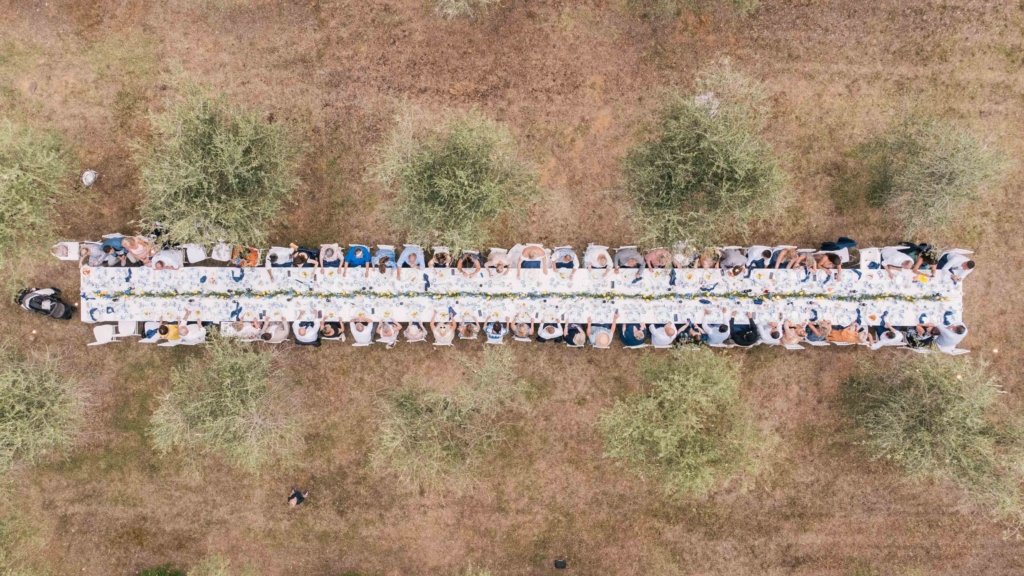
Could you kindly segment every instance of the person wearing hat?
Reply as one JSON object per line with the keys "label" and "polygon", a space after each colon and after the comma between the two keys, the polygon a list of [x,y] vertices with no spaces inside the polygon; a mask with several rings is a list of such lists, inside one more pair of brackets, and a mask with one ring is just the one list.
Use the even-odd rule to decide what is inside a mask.
{"label": "person wearing hat", "polygon": [[594,348],[605,349],[609,348],[614,336],[618,318],[618,313],[614,313],[612,325],[602,324],[592,324],[592,318],[588,317],[586,331],[587,337]]}

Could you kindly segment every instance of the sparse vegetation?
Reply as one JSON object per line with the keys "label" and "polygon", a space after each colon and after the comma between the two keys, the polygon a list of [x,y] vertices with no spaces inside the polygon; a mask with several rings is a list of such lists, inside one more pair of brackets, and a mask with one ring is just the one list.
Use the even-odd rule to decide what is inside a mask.
{"label": "sparse vegetation", "polygon": [[0,347],[0,471],[6,471],[20,461],[34,462],[43,457],[66,449],[72,442],[80,424],[81,399],[75,389],[75,383],[60,370],[58,358],[52,356],[36,359],[29,359],[15,353],[8,346]]}
{"label": "sparse vegetation", "polygon": [[842,388],[843,406],[855,425],[863,445],[872,458],[889,461],[904,468],[913,479],[934,478],[951,480],[993,509],[998,516],[1020,526],[1022,518],[1020,491],[1023,429],[1006,419],[998,402],[1000,387],[982,362],[932,355],[910,362],[906,360],[895,365],[862,364],[857,372],[847,380]]}
{"label": "sparse vegetation", "polygon": [[267,122],[257,113],[229,104],[223,96],[214,99],[195,86],[185,86],[182,99],[171,110],[151,117],[156,139],[137,143],[144,197],[140,210],[144,223],[159,222],[166,228],[169,239],[177,244],[193,242],[210,245],[222,239],[230,243],[248,245],[265,243],[270,223],[275,219],[282,202],[289,197],[297,182],[294,172],[297,150],[282,125]]}
{"label": "sparse vegetation", "polygon": [[439,127],[423,125],[418,119],[408,115],[401,118],[373,173],[378,180],[397,192],[397,200],[392,210],[394,224],[407,234],[410,241],[426,245],[439,243],[457,249],[483,247],[494,229],[522,215],[526,204],[536,193],[534,174],[516,157],[514,141],[508,130],[477,112],[446,117]]}
{"label": "sparse vegetation", "polygon": [[405,387],[390,394],[382,403],[381,425],[371,453],[371,463],[379,470],[391,470],[408,484],[437,485],[442,481],[449,482],[471,469],[498,443],[503,441],[514,408],[519,404],[524,386],[517,378],[512,369],[513,356],[508,349],[501,347],[485,348],[483,366],[477,370],[467,364],[463,365],[471,374],[471,381],[450,394],[428,391],[415,387]]}
{"label": "sparse vegetation", "polygon": [[978,200],[984,190],[998,182],[1004,170],[1005,162],[1002,154],[979,140],[974,134],[950,123],[908,114],[897,121],[892,128],[859,147],[857,154],[865,163],[868,180],[867,198],[871,204],[886,207],[904,226],[909,235],[932,228],[945,226],[964,213],[970,203]]}
{"label": "sparse vegetation", "polygon": [[69,193],[70,188],[65,181],[70,169],[68,154],[60,138],[53,133],[39,133],[3,120],[0,124],[0,263],[15,245],[40,242],[52,234],[51,215],[53,202]]}
{"label": "sparse vegetation", "polygon": [[203,560],[188,571],[188,576],[232,576],[231,564],[230,560],[225,557],[217,555],[213,555]]}
{"label": "sparse vegetation", "polygon": [[234,464],[254,472],[273,458],[287,456],[297,449],[301,441],[298,424],[290,413],[290,400],[277,381],[271,354],[257,352],[247,345],[230,339],[216,338],[210,341],[203,356],[187,360],[185,365],[174,370],[171,375],[172,389],[160,399],[160,405],[153,415],[149,433],[157,450],[166,453],[178,448],[191,452],[221,455]]}
{"label": "sparse vegetation", "polygon": [[493,5],[497,5],[500,0],[435,0],[435,9],[438,14],[444,18],[449,19],[479,16]]}
{"label": "sparse vegetation", "polygon": [[751,453],[757,442],[756,432],[739,394],[739,373],[734,363],[705,349],[674,351],[670,359],[649,361],[642,372],[642,391],[616,403],[600,415],[599,426],[604,438],[606,456],[617,459],[638,474],[656,478],[669,496],[702,496],[748,466]]}
{"label": "sparse vegetation", "polygon": [[758,83],[732,70],[727,63],[722,63],[698,77],[695,96],[673,92],[668,95],[651,128],[649,139],[631,148],[624,162],[625,188],[632,199],[634,227],[642,239],[657,245],[690,238],[704,244],[720,240],[724,231],[744,233],[752,220],[766,218],[780,211],[785,177],[776,160],[771,146],[761,136],[767,114],[766,94]]}
{"label": "sparse vegetation", "polygon": [[632,12],[644,18],[653,19],[662,19],[679,17],[685,9],[700,12],[711,10],[720,6],[726,6],[732,9],[741,16],[746,16],[755,11],[760,4],[760,0],[628,0],[627,5]]}
{"label": "sparse vegetation", "polygon": [[170,564],[167,564],[143,570],[139,574],[139,576],[186,576],[186,572],[175,568]]}

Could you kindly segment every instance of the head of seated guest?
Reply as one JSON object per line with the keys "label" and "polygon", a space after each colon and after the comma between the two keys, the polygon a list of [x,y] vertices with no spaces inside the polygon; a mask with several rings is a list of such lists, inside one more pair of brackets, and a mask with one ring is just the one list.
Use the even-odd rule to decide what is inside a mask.
{"label": "head of seated guest", "polygon": [[825,253],[816,255],[813,260],[815,267],[826,270],[837,270],[841,269],[841,259],[839,255],[834,253]]}
{"label": "head of seated guest", "polygon": [[459,325],[458,330],[460,339],[465,339],[474,340],[476,339],[480,329],[480,324],[474,320],[463,320]]}
{"label": "head of seated guest", "polygon": [[577,262],[572,251],[569,249],[564,248],[555,251],[552,256],[553,264],[554,268],[559,269],[573,269],[577,267]]}
{"label": "head of seated guest", "polygon": [[423,269],[426,263],[423,251],[421,247],[413,245],[409,245],[404,248],[397,261],[396,268],[397,266],[396,275],[401,280],[401,269],[406,268]]}
{"label": "head of seated guest", "polygon": [[178,322],[161,322],[161,323],[157,330],[158,334],[169,341],[174,341],[180,339]]}
{"label": "head of seated guest", "polygon": [[388,269],[394,269],[396,266],[396,256],[394,250],[390,248],[379,248],[374,254],[371,260],[371,265],[377,268],[381,274],[385,273]]}
{"label": "head of seated guest", "polygon": [[482,266],[482,260],[479,254],[475,252],[463,252],[457,263],[457,270],[467,277],[469,277],[479,272]]}
{"label": "head of seated guest", "polygon": [[666,248],[655,248],[647,253],[644,258],[648,267],[653,268],[667,268],[672,262],[672,255]]}
{"label": "head of seated guest", "polygon": [[321,249],[319,261],[321,268],[325,268],[329,267],[334,268],[341,268],[342,258],[341,250],[333,246],[327,246]]}
{"label": "head of seated guest", "polygon": [[625,347],[631,347],[639,346],[645,343],[647,336],[646,324],[624,324],[620,326],[620,339]]}
{"label": "head of seated guest", "polygon": [[416,342],[424,340],[427,334],[425,327],[419,322],[409,322],[403,333],[408,342]]}
{"label": "head of seated guest", "polygon": [[773,254],[772,250],[762,247],[753,247],[748,250],[746,255],[747,259],[747,265],[749,268],[760,269],[769,267]]}
{"label": "head of seated guest", "polygon": [[714,248],[707,248],[700,251],[698,258],[696,260],[696,268],[712,269],[718,267],[719,256],[718,251]]}
{"label": "head of seated guest", "polygon": [[536,246],[526,246],[523,250],[519,262],[519,268],[524,269],[535,269],[546,268],[546,264],[547,260],[546,253],[542,247]]}
{"label": "head of seated guest", "polygon": [[948,272],[953,280],[957,282],[961,281],[975,269],[975,262],[965,255],[951,252],[947,252],[940,256],[934,268]]}
{"label": "head of seated guest", "polygon": [[504,275],[508,273],[511,268],[510,260],[505,252],[492,252],[489,255],[485,265],[488,270],[489,275]]}
{"label": "head of seated guest", "polygon": [[293,267],[293,258],[294,254],[290,254],[286,255],[279,252],[273,252],[268,255],[266,261],[267,267],[273,267],[277,268],[284,267]]}
{"label": "head of seated guest", "polygon": [[450,267],[452,260],[450,253],[446,251],[439,251],[434,253],[427,265],[430,268],[446,268]]}
{"label": "head of seated guest", "polygon": [[345,267],[364,267],[369,266],[371,259],[370,251],[368,247],[361,245],[353,245],[348,250],[345,256],[344,261]]}
{"label": "head of seated guest", "polygon": [[747,259],[743,252],[737,248],[730,248],[718,250],[719,256],[718,266],[723,269],[741,268],[745,268],[747,263]]}
{"label": "head of seated guest", "polygon": [[258,265],[259,257],[259,252],[255,249],[243,246],[237,246],[233,249],[231,261],[233,266],[242,267],[253,267]]}
{"label": "head of seated guest", "polygon": [[585,327],[578,323],[567,323],[566,326],[564,338],[567,346],[575,348],[583,348],[586,342],[586,331]]}
{"label": "head of seated guest", "polygon": [[112,265],[119,262],[123,265],[126,263],[127,251],[122,244],[122,237],[105,239],[100,246],[101,249],[107,257],[107,265]]}
{"label": "head of seated guest", "polygon": [[343,337],[344,333],[344,330],[339,321],[329,321],[328,322],[324,322],[321,328],[321,335],[325,338],[329,339],[334,338]]}
{"label": "head of seated guest", "polygon": [[636,249],[632,248],[621,248],[616,250],[614,259],[616,268],[643,269],[646,265],[644,260]]}

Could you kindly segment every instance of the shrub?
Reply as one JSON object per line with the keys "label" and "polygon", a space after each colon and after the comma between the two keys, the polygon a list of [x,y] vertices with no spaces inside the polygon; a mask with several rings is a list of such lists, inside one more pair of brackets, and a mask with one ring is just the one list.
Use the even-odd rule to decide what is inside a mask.
{"label": "shrub", "polygon": [[670,359],[648,363],[643,370],[641,392],[617,401],[599,417],[598,426],[604,438],[606,456],[617,459],[642,476],[651,476],[659,480],[668,495],[704,495],[717,484],[726,481],[747,464],[751,450],[756,441],[755,429],[738,394],[739,380],[738,370],[730,360],[716,356],[707,349],[674,351]]}
{"label": "shrub", "polygon": [[525,204],[536,192],[534,175],[515,157],[513,139],[505,128],[476,112],[451,116],[441,121],[440,127],[426,126],[411,116],[402,117],[372,174],[380,181],[397,192],[397,200],[392,210],[394,224],[406,233],[411,241],[426,245],[441,243],[455,249],[484,246],[494,228],[524,213]]}
{"label": "shrub", "polygon": [[58,358],[49,356],[41,359],[27,359],[16,354],[8,348],[0,346],[0,470],[7,470],[20,461],[34,462],[45,455],[61,451],[70,445],[80,425],[81,400],[75,389],[75,382],[61,372]]}
{"label": "shrub", "polygon": [[871,204],[885,207],[904,224],[910,235],[927,228],[945,226],[962,213],[966,204],[978,200],[983,189],[996,183],[1004,170],[1004,159],[1002,154],[979,141],[973,134],[952,124],[918,116],[908,115],[887,131],[859,147],[857,155],[865,162],[868,180],[867,198]]}
{"label": "shrub", "polygon": [[51,203],[56,199],[69,193],[69,188],[64,180],[70,170],[68,155],[59,137],[51,133],[40,133],[16,126],[7,120],[0,123],[0,255],[7,253],[18,243],[33,243],[44,239],[53,232],[50,217],[52,210]]}
{"label": "shrub", "polygon": [[435,0],[435,11],[441,16],[446,19],[451,19],[467,17],[474,17],[484,12],[493,5],[497,4],[499,0]]}
{"label": "shrub", "polygon": [[773,155],[772,148],[761,136],[767,112],[763,89],[755,82],[731,70],[726,62],[697,78],[697,96],[670,93],[656,118],[649,139],[631,148],[624,161],[625,188],[632,200],[634,225],[644,241],[663,244],[690,238],[704,244],[719,239],[724,231],[745,233],[749,221],[766,218],[780,210],[785,177]]}
{"label": "shrub", "polygon": [[381,404],[381,424],[371,452],[371,463],[378,470],[388,469],[397,473],[401,480],[409,484],[439,485],[442,481],[449,482],[471,469],[498,443],[503,441],[512,411],[521,397],[522,387],[512,369],[512,354],[507,348],[491,347],[484,350],[484,361],[479,371],[465,363],[471,375],[471,382],[451,394],[427,391],[414,387],[406,387],[389,394]]}
{"label": "shrub", "polygon": [[288,414],[291,401],[278,384],[271,354],[257,352],[245,344],[225,338],[215,338],[207,345],[205,358],[191,358],[181,367],[175,369],[171,374],[172,389],[160,399],[160,405],[153,415],[149,432],[157,450],[166,453],[178,447],[190,452],[221,455],[234,464],[254,472],[274,457],[288,455],[297,448],[300,440],[297,422]]}
{"label": "shrub", "polygon": [[251,245],[266,242],[268,226],[297,183],[294,172],[297,151],[281,125],[266,122],[256,113],[227,104],[225,97],[211,98],[194,86],[186,86],[183,98],[169,111],[151,117],[157,139],[155,143],[141,142],[136,146],[141,165],[141,181],[144,197],[140,212],[144,221],[162,223],[171,242],[212,244],[221,239],[230,243]]}
{"label": "shrub", "polygon": [[139,576],[186,576],[186,572],[175,568],[170,564],[167,564],[143,570],[139,574]]}
{"label": "shrub", "polygon": [[988,374],[983,363],[935,355],[926,358],[889,365],[862,364],[856,373],[845,382],[841,390],[842,405],[854,424],[862,444],[873,459],[884,459],[901,466],[913,479],[932,478],[949,479],[994,508],[999,516],[1020,518],[1018,465],[1022,430],[1011,422],[997,418],[1000,408],[997,402],[1000,391],[997,381]]}

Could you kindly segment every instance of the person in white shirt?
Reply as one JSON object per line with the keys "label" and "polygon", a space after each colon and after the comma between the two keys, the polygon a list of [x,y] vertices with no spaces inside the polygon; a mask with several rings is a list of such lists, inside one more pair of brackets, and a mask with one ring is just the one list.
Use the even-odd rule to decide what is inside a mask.
{"label": "person in white shirt", "polygon": [[972,272],[975,267],[975,263],[966,256],[962,254],[950,252],[946,252],[939,257],[937,269],[946,271],[950,273],[953,280],[957,282],[963,281],[966,276]]}
{"label": "person in white shirt", "polygon": [[197,344],[205,341],[206,335],[206,329],[198,323],[194,322],[192,323],[183,324],[179,326],[179,334],[182,344]]}
{"label": "person in white shirt", "polygon": [[456,331],[456,322],[453,318],[448,322],[436,322],[437,312],[435,310],[431,320],[431,330],[433,334],[436,345],[446,346],[452,344]]}
{"label": "person in white shirt", "polygon": [[397,339],[401,329],[400,325],[389,320],[385,320],[377,325],[378,342],[384,343],[388,349],[393,348],[397,343]]}
{"label": "person in white shirt", "polygon": [[412,343],[424,341],[426,340],[427,333],[421,322],[409,322],[404,331],[404,335],[407,342]]}
{"label": "person in white shirt", "polygon": [[[722,345],[730,336],[730,328],[728,324],[711,324],[706,321],[701,326],[707,338],[708,345]],[[710,310],[704,309],[705,318],[710,314]]]}
{"label": "person in white shirt", "polygon": [[292,328],[295,340],[297,344],[319,346],[320,344],[320,333],[321,321],[319,316],[323,314],[318,311],[314,318],[307,320],[303,320],[306,311],[301,311],[297,319],[293,323]]}
{"label": "person in white shirt", "polygon": [[559,323],[552,323],[550,324],[542,324],[537,334],[537,342],[553,342],[560,343],[563,341],[564,329]]}
{"label": "person in white shirt", "polygon": [[365,319],[360,319],[358,320],[354,320],[349,323],[353,338],[354,345],[367,345],[372,343],[373,339],[374,327],[371,322]]}
{"label": "person in white shirt", "polygon": [[150,262],[155,270],[179,270],[183,265],[183,258],[180,250],[161,250],[154,256]]}
{"label": "person in white shirt", "polygon": [[756,324],[756,327],[760,341],[768,345],[777,345],[781,344],[782,330],[777,322],[761,322]]}
{"label": "person in white shirt", "polygon": [[667,323],[661,326],[653,325],[650,327],[651,340],[653,347],[669,347],[675,340],[679,334],[679,332],[674,324]]}
{"label": "person in white shirt", "polygon": [[884,248],[881,252],[881,264],[888,274],[890,278],[894,277],[893,271],[910,270],[913,268],[915,261],[912,257],[900,251],[899,249],[890,247],[891,248]]}
{"label": "person in white shirt", "polygon": [[277,344],[282,342],[287,339],[289,332],[288,325],[283,322],[268,322],[263,326],[263,330],[259,337],[265,342],[273,344]]}
{"label": "person in white shirt", "polygon": [[504,344],[503,338],[509,331],[508,326],[510,318],[506,317],[505,322],[492,321],[486,324],[484,330],[487,340],[485,341],[489,344]]}
{"label": "person in white shirt", "polygon": [[939,333],[934,342],[939,350],[945,352],[950,352],[964,339],[968,331],[965,325],[961,324],[948,326],[942,325],[935,326]]}

